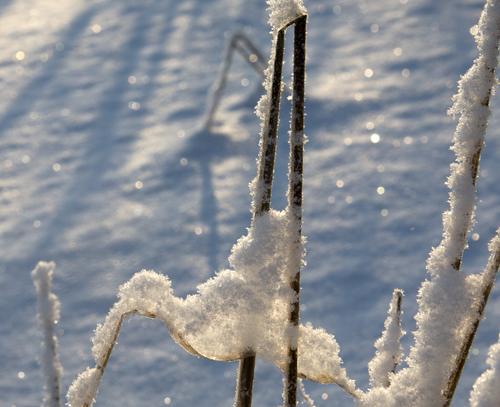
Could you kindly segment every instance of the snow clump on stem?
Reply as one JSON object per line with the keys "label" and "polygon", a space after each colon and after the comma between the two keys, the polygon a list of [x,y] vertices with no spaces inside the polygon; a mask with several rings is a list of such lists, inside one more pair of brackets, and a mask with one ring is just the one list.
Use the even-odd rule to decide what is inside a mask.
{"label": "snow clump on stem", "polygon": [[[234,246],[229,260],[232,269],[220,271],[216,276],[198,286],[196,294],[181,298],[174,296],[169,278],[151,271],[143,271],[133,276],[131,280],[120,287],[117,301],[108,314],[103,324],[98,326],[95,332],[92,350],[97,367],[83,372],[75,381],[67,395],[70,407],[84,407],[92,405],[100,379],[106,366],[124,318],[132,313],[162,320],[174,338],[187,352],[213,360],[226,361],[240,359],[251,349],[260,357],[285,370],[287,361],[288,307],[293,292],[288,285],[286,250],[289,230],[287,213],[272,210],[255,218],[252,228]],[[339,355],[339,347],[334,337],[323,330],[306,325],[300,326],[298,370],[301,377],[324,383],[335,383],[353,395],[358,395],[354,382],[348,378]]]}

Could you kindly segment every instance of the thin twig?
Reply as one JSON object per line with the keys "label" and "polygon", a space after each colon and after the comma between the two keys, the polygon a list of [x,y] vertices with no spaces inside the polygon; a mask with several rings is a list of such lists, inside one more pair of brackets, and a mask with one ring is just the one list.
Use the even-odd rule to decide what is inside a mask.
{"label": "thin twig", "polygon": [[[267,119],[262,132],[262,138],[260,146],[260,150],[257,180],[257,188],[262,188],[262,190],[258,195],[259,202],[254,202],[254,218],[270,210],[276,148],[278,131],[281,91],[281,81],[284,50],[284,32],[277,32],[271,90],[271,97]],[[255,354],[252,350],[248,350],[248,355],[240,361],[237,379],[236,395],[234,407],[250,407],[252,402],[253,383],[255,364]]]}
{"label": "thin twig", "polygon": [[[478,328],[480,322],[484,315],[485,308],[495,280],[500,264],[500,244],[496,244],[491,253],[486,267],[483,273],[483,278],[481,291],[477,306],[477,312],[475,318],[471,321],[469,326],[466,331],[462,345],[453,364],[454,367],[450,375],[445,390],[442,392],[445,399],[444,407],[448,407],[451,402],[464,366],[470,349]],[[493,239],[500,240],[500,228]]]}
{"label": "thin twig", "polygon": [[[486,121],[481,124],[482,132],[481,140],[477,144],[471,155],[466,158],[470,166],[471,183],[475,189],[479,171],[479,167],[482,149],[484,144],[484,134],[486,131],[487,124]],[[462,248],[460,252],[452,262],[452,266],[456,271],[460,271],[463,255],[467,245],[467,234],[472,222],[473,213],[469,211],[466,215],[467,222],[464,224],[464,228],[459,233],[459,240]],[[489,77],[490,75],[490,86],[484,98],[480,103],[483,107],[489,107],[492,93],[492,88],[495,84],[495,72],[496,70],[494,66],[488,66],[486,67]],[[497,50],[500,39],[497,34],[496,42]]]}
{"label": "thin twig", "polygon": [[260,201],[255,203],[255,210],[254,217],[270,210],[273,177],[279,120],[281,91],[281,81],[284,52],[284,31],[278,31],[276,40],[272,82],[271,87],[271,99],[269,105],[269,110],[262,134],[261,149],[259,156],[257,188],[262,188],[261,192],[258,196]]}
{"label": "thin twig", "polygon": [[[158,317],[155,313],[142,311],[134,309],[120,315],[119,319],[113,329],[111,339],[108,344],[108,346],[101,360],[96,362],[95,368],[98,374],[97,380],[97,384],[94,389],[94,393],[90,397],[88,402],[83,403],[82,407],[90,407],[93,401],[96,397],[97,391],[107,366],[115,345],[117,342],[124,320],[130,316],[137,315],[153,319],[157,319]],[[183,348],[188,352],[199,357],[204,357],[185,340],[180,332],[176,331],[173,326],[162,319],[166,324],[174,340]],[[226,357],[224,360],[233,360],[238,359],[236,355]],[[72,406],[76,407],[80,406]]]}
{"label": "thin twig", "polygon": [[302,380],[300,378],[299,381],[299,389],[302,396],[304,400],[308,407],[316,407],[314,401],[311,396],[308,395],[305,389],[305,387]]}
{"label": "thin twig", "polygon": [[[396,322],[397,326],[401,327],[402,322],[401,319],[402,309],[402,305],[403,291],[400,289],[395,289],[392,295],[396,297],[396,317],[397,321]],[[391,373],[395,373],[400,361],[401,360],[395,360],[394,365],[391,371]],[[406,333],[403,331],[401,331],[401,335],[403,335]]]}

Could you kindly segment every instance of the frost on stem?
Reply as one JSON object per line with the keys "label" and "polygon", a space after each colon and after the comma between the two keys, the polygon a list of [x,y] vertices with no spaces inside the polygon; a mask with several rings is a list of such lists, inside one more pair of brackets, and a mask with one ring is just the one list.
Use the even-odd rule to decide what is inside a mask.
{"label": "frost on stem", "polygon": [[303,399],[305,404],[309,407],[316,407],[314,401],[310,395],[306,392],[305,387],[302,380],[300,378],[298,381],[298,386]]}
{"label": "frost on stem", "polygon": [[307,13],[306,9],[301,0],[268,0],[269,23],[272,28],[272,53],[264,73],[265,78],[263,85],[266,93],[258,101],[255,111],[261,122],[260,137],[260,151],[257,161],[258,169],[256,178],[251,182],[250,189],[252,198],[252,213],[258,212],[262,209],[257,206],[264,201],[264,207],[268,206],[270,199],[270,183],[268,179],[270,175],[265,176],[264,172],[269,168],[272,174],[274,168],[268,160],[274,160],[274,150],[276,142],[276,135],[279,122],[279,96],[282,88],[281,75],[284,47],[284,35],[283,28],[290,24],[298,17]]}
{"label": "frost on stem", "polygon": [[94,403],[99,383],[102,376],[102,370],[95,368],[88,368],[78,376],[78,377],[71,385],[67,394],[67,403],[69,407],[86,407],[90,406]]}
{"label": "frost on stem", "polygon": [[484,272],[477,276],[469,276],[471,280],[477,277],[479,286],[478,293],[473,306],[473,316],[463,330],[464,334],[461,346],[455,358],[449,378],[443,393],[446,400],[446,407],[450,404],[468,355],[471,346],[478,328],[479,324],[483,317],[485,308],[490,294],[493,287],[500,264],[500,227],[489,244],[490,255]]}
{"label": "frost on stem", "polygon": [[426,267],[431,278],[422,284],[418,296],[417,329],[414,334],[415,342],[407,359],[408,367],[394,375],[389,388],[375,388],[363,396],[361,404],[365,406],[405,406],[420,407],[448,405],[454,391],[446,394],[451,373],[456,370],[457,357],[464,347],[470,327],[477,323],[477,301],[482,295],[480,279],[457,272],[460,267],[463,252],[466,246],[466,236],[472,223],[475,200],[475,190],[480,154],[490,112],[489,101],[496,81],[495,73],[498,57],[498,44],[500,32],[500,1],[487,0],[481,15],[476,38],[479,55],[467,73],[459,80],[459,92],[454,98],[454,105],[450,112],[459,117],[452,148],[456,155],[456,161],[452,164],[448,185],[450,189],[450,209],[443,214],[443,236],[440,245],[431,251]]}
{"label": "frost on stem", "polygon": [[[143,271],[133,276],[131,280],[120,287],[117,301],[108,314],[103,324],[96,328],[92,349],[97,368],[85,372],[77,378],[68,394],[68,401],[71,407],[82,407],[90,405],[95,396],[98,382],[107,363],[124,317],[131,314],[138,314],[162,320],[175,340],[188,352],[214,360],[224,361],[241,359],[250,348],[260,357],[285,370],[287,361],[288,305],[293,294],[288,284],[286,249],[287,236],[289,232],[287,212],[271,211],[256,218],[247,235],[238,240],[229,259],[232,269],[220,271],[216,276],[199,286],[196,294],[181,298],[174,296],[169,278],[151,271]],[[299,328],[299,376],[323,383],[336,383],[351,394],[356,394],[355,383],[347,377],[339,355],[339,347],[334,337],[322,330],[306,325]]]}
{"label": "frost on stem", "polygon": [[500,404],[500,336],[499,341],[490,347],[487,362],[489,367],[476,381],[473,387],[470,398],[470,403],[471,407],[498,407]]}
{"label": "frost on stem", "polygon": [[489,103],[493,88],[496,83],[495,70],[498,63],[498,45],[500,33],[500,1],[488,0],[480,17],[477,33],[475,37],[479,54],[470,69],[460,79],[458,85],[459,90],[453,99],[454,103],[449,113],[458,118],[458,122],[453,141],[452,149],[456,155],[456,160],[451,166],[451,173],[447,183],[451,190],[449,198],[450,208],[443,216],[443,238],[440,246],[433,250],[428,261],[428,269],[431,275],[436,274],[451,267],[456,270],[460,269],[461,258],[466,245],[466,237],[472,222],[474,213],[476,180],[478,172],[480,155],[490,113]]}
{"label": "frost on stem", "polygon": [[55,267],[55,263],[40,261],[32,272],[32,277],[37,293],[38,318],[43,336],[43,353],[41,362],[45,378],[45,383],[44,406],[49,407],[60,407],[60,380],[62,373],[62,367],[59,360],[58,349],[58,341],[55,332],[54,326],[59,319],[60,311],[60,303],[57,297],[52,291],[52,280]]}
{"label": "frost on stem", "polygon": [[404,333],[401,326],[401,305],[403,294],[402,290],[396,289],[393,293],[391,302],[389,307],[387,319],[384,324],[384,330],[381,337],[375,343],[376,353],[374,357],[370,362],[368,366],[369,369],[370,383],[372,387],[388,387],[390,383],[390,378],[395,372],[397,366],[400,362],[402,357],[402,350],[400,340]]}

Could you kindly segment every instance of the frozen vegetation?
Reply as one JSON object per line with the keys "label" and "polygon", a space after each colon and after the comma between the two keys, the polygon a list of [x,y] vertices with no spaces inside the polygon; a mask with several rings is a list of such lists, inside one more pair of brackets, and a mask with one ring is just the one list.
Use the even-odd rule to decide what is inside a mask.
{"label": "frozen vegetation", "polygon": [[402,291],[398,289],[394,291],[390,305],[387,318],[384,324],[384,330],[382,336],[375,342],[376,354],[373,359],[369,362],[368,368],[372,387],[388,387],[390,384],[391,376],[395,371],[402,358],[402,348],[400,340],[404,333],[401,326],[401,313],[402,299],[403,295]]}
{"label": "frozen vegetation", "polygon": [[[71,406],[101,405],[190,407],[196,405],[230,406],[233,401],[237,363],[226,363],[257,354],[253,406],[275,406],[280,403],[282,379],[293,367],[289,352],[298,350],[299,402],[309,407],[346,406],[442,407],[452,402],[453,407],[498,405],[498,342],[499,294],[493,287],[500,260],[499,146],[500,106],[494,94],[498,47],[498,1],[480,0],[383,0],[372,2],[361,0],[269,1],[267,18],[264,1],[84,0],[0,0],[0,207],[0,350],[0,405],[10,407],[61,406],[65,392]],[[288,203],[286,129],[294,90],[290,83],[294,23],[307,12],[308,17],[306,111],[307,150],[304,165],[304,225],[296,220],[302,212]],[[259,176],[270,162],[261,156],[253,183],[249,215],[247,185],[255,175],[256,125],[252,111],[262,90],[260,86],[267,61],[265,91],[256,111],[261,120],[261,148],[268,133],[279,32],[289,24],[280,90],[282,94],[271,204],[269,182]],[[234,42],[255,69],[236,57],[215,81],[224,46],[233,32],[247,38],[258,48]],[[458,122],[449,153],[454,121],[445,114],[457,80],[477,54],[469,30],[476,41],[478,57],[461,79],[450,113]],[[289,323],[300,296],[290,285],[301,268],[300,324]],[[201,104],[213,83],[212,100],[218,99],[217,114]],[[448,176],[449,208],[443,183],[452,154],[456,154]],[[51,258],[58,264],[40,262],[29,275],[39,258]],[[296,131],[293,141],[304,141],[303,131]],[[443,233],[437,228],[442,211]]]}
{"label": "frozen vegetation", "polygon": [[62,367],[59,359],[58,340],[55,334],[55,326],[60,318],[60,303],[58,298],[52,291],[52,281],[54,274],[55,264],[52,262],[39,262],[32,272],[32,278],[37,292],[38,314],[39,323],[43,336],[43,352],[41,362],[45,378],[44,407],[60,407],[61,403],[61,395],[60,384],[62,372]]}
{"label": "frozen vegetation", "polygon": [[[290,282],[303,261],[304,245],[293,245],[297,226],[293,213],[296,209],[291,200],[286,210],[280,212],[264,208],[263,203],[269,204],[271,183],[264,176],[267,166],[274,164],[274,155],[268,155],[266,148],[273,140],[273,115],[276,80],[281,85],[280,30],[306,11],[303,4],[293,1],[269,1],[270,23],[273,28],[273,50],[279,50],[270,60],[265,82],[266,95],[259,102],[257,113],[262,122],[258,174],[251,186],[252,206],[255,215],[247,234],[238,240],[229,257],[230,269],[218,272],[215,277],[198,286],[196,294],[181,298],[175,297],[169,278],[151,271],[141,271],[120,288],[117,301],[103,323],[97,327],[93,341],[95,367],[82,373],[72,385],[68,393],[69,406],[83,407],[93,405],[98,386],[125,317],[135,314],[162,320],[177,343],[191,354],[218,361],[229,361],[245,358],[249,351],[281,368],[286,373],[288,344],[298,351],[298,376],[321,383],[336,383],[354,397],[363,406],[410,406],[415,407],[446,406],[450,403],[487,300],[499,265],[500,233],[490,242],[490,260],[483,275],[468,275],[459,271],[467,242],[467,236],[474,217],[476,183],[480,156],[490,112],[489,104],[494,85],[500,34],[500,2],[486,1],[477,29],[476,39],[479,55],[467,73],[461,78],[451,113],[459,117],[452,148],[456,155],[447,184],[450,189],[450,209],[443,214],[443,237],[440,245],[431,251],[427,264],[430,279],[423,282],[418,295],[417,329],[414,333],[415,342],[406,360],[407,367],[396,371],[402,358],[401,291],[395,289],[382,336],[375,344],[377,353],[369,365],[371,388],[365,393],[356,389],[354,381],[348,378],[339,355],[339,347],[334,337],[309,325],[302,325],[295,334],[287,316],[296,294],[291,288]],[[492,368],[479,378],[471,397],[472,403],[500,403],[488,389],[495,378],[495,348],[491,349],[489,363]],[[292,186],[298,174],[291,172],[289,176]],[[306,403],[314,403],[301,387]],[[482,396],[480,391],[488,391],[487,396]]]}
{"label": "frozen vegetation", "polygon": [[[414,334],[415,342],[407,359],[408,367],[394,375],[389,388],[375,388],[363,398],[363,404],[370,406],[419,406],[448,405],[455,389],[453,382],[461,375],[459,358],[465,358],[469,349],[464,350],[464,345],[482,315],[478,307],[487,300],[488,295],[484,296],[484,287],[490,285],[494,277],[488,269],[481,275],[468,275],[459,272],[463,254],[467,244],[467,237],[474,214],[476,182],[480,155],[490,112],[489,103],[493,87],[496,82],[495,71],[498,61],[498,51],[500,32],[500,2],[487,1],[479,22],[476,38],[479,54],[469,71],[459,80],[459,92],[454,98],[452,113],[459,117],[452,148],[456,155],[456,160],[451,166],[451,174],[448,180],[450,209],[443,214],[443,237],[440,245],[431,251],[426,267],[431,278],[422,284],[418,298],[417,329]],[[493,270],[498,271],[499,238],[498,233],[490,245],[490,265],[493,259]]]}
{"label": "frozen vegetation", "polygon": [[500,398],[500,342],[498,342],[491,346],[487,362],[489,367],[477,380],[472,390],[470,399],[471,407],[493,407],[498,406]]}

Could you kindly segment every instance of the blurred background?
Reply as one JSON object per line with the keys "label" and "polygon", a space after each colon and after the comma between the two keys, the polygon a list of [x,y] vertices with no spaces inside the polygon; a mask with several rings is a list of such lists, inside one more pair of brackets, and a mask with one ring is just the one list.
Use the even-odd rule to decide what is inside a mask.
{"label": "blurred background", "polygon": [[[118,286],[144,267],[170,276],[177,295],[186,296],[226,265],[231,246],[250,223],[248,184],[255,175],[259,123],[252,111],[262,92],[261,79],[243,59],[235,56],[220,109],[210,130],[202,129],[207,98],[219,72],[226,45],[234,32],[244,32],[267,57],[271,41],[264,0],[122,0],[0,0],[0,407],[23,407],[41,405],[43,383],[39,361],[41,336],[36,323],[36,300],[30,272],[39,259],[56,261],[55,291],[63,305],[58,327],[65,393],[76,374],[92,363],[90,337],[113,303]],[[425,277],[426,254],[441,241],[441,213],[447,206],[446,176],[453,156],[449,148],[455,124],[446,114],[458,80],[476,55],[472,34],[484,2],[477,0],[436,1],[430,0],[305,0],[309,11],[307,70],[305,193],[304,231],[308,238],[307,264],[302,277],[302,318],[335,334],[348,372],[363,389],[368,385],[367,364],[374,352],[373,343],[380,335],[393,288],[404,288],[405,349],[410,348],[418,286]],[[134,318],[126,322],[104,378],[96,406],[232,406],[236,364],[210,362],[189,356],[173,342],[160,322]],[[480,272],[487,261],[487,243],[500,223],[499,140],[500,111],[497,98],[493,98],[493,112],[481,165],[477,219],[463,264],[465,272]],[[453,405],[465,407],[473,380],[484,370],[488,346],[498,338],[500,296],[495,289]],[[281,374],[272,366],[258,362],[253,402],[257,406],[278,406],[281,398]],[[285,206],[289,104],[284,94],[273,206],[279,209]],[[354,403],[335,387],[306,383],[306,388],[319,406],[350,406]],[[286,82],[290,83],[290,40],[287,36]]]}

